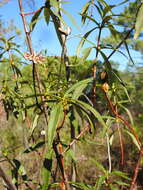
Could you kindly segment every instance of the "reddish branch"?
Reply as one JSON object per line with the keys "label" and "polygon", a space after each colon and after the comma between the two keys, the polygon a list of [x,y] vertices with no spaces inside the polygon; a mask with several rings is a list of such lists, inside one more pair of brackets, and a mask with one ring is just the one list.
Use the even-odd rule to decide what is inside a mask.
{"label": "reddish branch", "polygon": [[[129,123],[117,112],[113,104],[109,98],[106,92],[104,90],[105,96],[106,98],[109,106],[112,112],[116,117],[117,118],[119,118],[123,123],[126,127],[129,127],[127,128],[131,131],[135,138],[138,143],[139,146],[141,146],[141,143],[136,133]],[[143,147],[142,149],[141,147],[140,152],[139,158],[134,171],[134,175],[132,179],[131,186],[129,190],[134,190],[136,185],[136,180],[138,175],[140,163],[141,159],[143,155]]]}
{"label": "reddish branch", "polygon": [[84,131],[80,131],[82,132],[74,139],[62,153],[62,155],[68,151],[72,146],[72,145],[78,141],[83,134],[84,136],[84,133],[90,130],[89,124],[88,126],[87,126],[82,130]]}
{"label": "reddish branch", "polygon": [[136,182],[138,174],[141,161],[141,159],[143,155],[143,147],[140,152],[140,153],[136,166],[135,165],[134,175],[132,179],[131,185],[129,190],[134,190],[136,185]]}
{"label": "reddish branch", "polygon": [[44,7],[43,5],[42,7],[36,10],[36,11],[25,13],[22,14],[25,15],[25,16],[35,14],[41,11]]}
{"label": "reddish branch", "polygon": [[104,91],[105,96],[108,103],[110,109],[115,116],[116,118],[120,119],[123,123],[132,133],[137,141],[140,146],[141,144],[141,143],[136,133],[129,123],[127,123],[129,122],[125,120],[116,110],[113,104],[109,98],[106,92]]}

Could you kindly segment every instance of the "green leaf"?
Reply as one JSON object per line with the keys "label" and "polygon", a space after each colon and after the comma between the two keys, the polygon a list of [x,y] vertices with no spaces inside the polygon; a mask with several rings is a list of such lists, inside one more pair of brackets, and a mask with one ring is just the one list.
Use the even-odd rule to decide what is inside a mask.
{"label": "green leaf", "polygon": [[89,7],[91,3],[90,1],[86,3],[82,8],[81,14],[82,16],[82,23],[84,24],[86,20],[87,17],[83,16],[87,14]]}
{"label": "green leaf", "polygon": [[46,154],[43,164],[42,173],[42,177],[43,181],[42,190],[48,190],[50,186],[50,180],[52,169],[52,162],[53,162],[52,158],[53,154],[53,150],[51,149],[49,149]]}
{"label": "green leaf", "polygon": [[116,181],[116,184],[124,186],[130,186],[130,185],[124,182],[120,181]]}
{"label": "green leaf", "polygon": [[134,39],[136,40],[140,34],[143,29],[143,3],[140,8],[136,19],[135,28]]}
{"label": "green leaf", "polygon": [[96,184],[94,188],[96,190],[101,190],[102,186],[105,182],[106,176],[101,176],[97,179]]}
{"label": "green leaf", "polygon": [[37,126],[39,117],[39,114],[36,114],[36,115],[33,122],[31,130],[31,135],[32,135],[34,131]]}
{"label": "green leaf", "polygon": [[32,146],[31,146],[22,153],[29,153],[35,151],[39,148],[43,146],[45,143],[46,142],[42,141],[40,142],[39,142],[36,144]]}
{"label": "green leaf", "polygon": [[83,46],[87,38],[97,27],[95,27],[89,31],[85,34],[84,35],[82,38],[79,43],[76,51],[77,57],[79,57],[81,49]]}
{"label": "green leaf", "polygon": [[17,76],[21,76],[22,78],[22,73],[21,72],[17,66],[13,64],[12,66],[14,69],[17,75]]}
{"label": "green leaf", "polygon": [[81,88],[80,88],[82,85],[82,91],[83,89],[83,85],[85,85],[85,88],[88,84],[89,83],[94,79],[92,78],[87,78],[89,79],[82,80],[79,82],[78,82],[75,84],[65,92],[64,97],[65,97],[69,96],[71,92],[76,91],[79,87],[80,89],[81,92]]}
{"label": "green leaf", "polygon": [[55,137],[56,129],[58,125],[60,120],[62,121],[63,113],[63,107],[61,102],[53,106],[49,119],[48,128],[48,132],[47,136],[48,140],[48,148],[51,148],[53,141]]}
{"label": "green leaf", "polygon": [[25,56],[23,54],[19,49],[15,48],[11,48],[11,50],[15,50],[17,52],[23,57]]}
{"label": "green leaf", "polygon": [[103,11],[103,16],[104,18],[106,14],[110,12],[111,12],[112,8],[116,7],[114,6],[116,5],[106,5],[106,6]]}
{"label": "green leaf", "polygon": [[130,121],[132,125],[133,127],[134,125],[134,121],[131,113],[127,107],[126,109],[126,107],[119,103],[119,106],[123,108],[125,110],[129,117]]}
{"label": "green leaf", "polygon": [[129,133],[129,135],[131,138],[133,142],[136,146],[138,149],[139,151],[141,148],[137,140],[133,134],[126,130],[125,130],[128,135]]}
{"label": "green leaf", "polygon": [[83,57],[82,55],[82,61],[85,61],[88,57],[90,54],[90,53],[94,47],[87,47],[89,48],[85,48],[82,52]]}
{"label": "green leaf", "polygon": [[31,20],[30,27],[31,25],[31,31],[33,31],[36,24],[41,13],[43,9],[44,8],[40,8],[38,12],[35,13]]}
{"label": "green leaf", "polygon": [[73,16],[68,12],[62,8],[59,9],[62,10],[63,13],[67,15],[72,24],[78,29],[80,29],[79,26]]}
{"label": "green leaf", "polygon": [[44,14],[45,20],[47,24],[48,25],[49,25],[50,17],[50,13],[48,8],[44,8]]}
{"label": "green leaf", "polygon": [[[112,24],[108,24],[108,28],[115,39],[117,39],[119,33],[114,27]],[[108,17],[107,16],[107,18],[108,18]],[[110,17],[109,16],[109,18],[110,18]]]}
{"label": "green leaf", "polygon": [[134,64],[134,62],[130,53],[127,42],[125,41],[124,40],[125,47],[127,51],[129,57],[132,63]]}
{"label": "green leaf", "polygon": [[90,111],[95,117],[96,119],[97,117],[97,119],[106,130],[107,128],[107,126],[99,112],[94,109],[93,107],[88,104],[78,100],[75,100],[71,99],[70,101],[74,103],[79,105],[80,106],[86,111]]}
{"label": "green leaf", "polygon": [[92,158],[91,160],[94,164],[95,163],[96,166],[105,174],[108,172],[106,170],[101,163],[96,160]]}
{"label": "green leaf", "polygon": [[117,176],[121,177],[125,179],[130,180],[130,179],[127,175],[126,173],[116,170],[112,171],[112,175],[113,174]]}

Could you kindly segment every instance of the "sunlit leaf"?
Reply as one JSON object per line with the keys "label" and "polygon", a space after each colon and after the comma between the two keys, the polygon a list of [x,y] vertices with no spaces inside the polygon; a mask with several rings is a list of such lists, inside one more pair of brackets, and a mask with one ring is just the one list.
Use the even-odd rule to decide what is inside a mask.
{"label": "sunlit leaf", "polygon": [[93,48],[94,47],[87,47],[89,48],[85,48],[82,52],[82,60],[85,61],[87,59],[91,52]]}
{"label": "sunlit leaf", "polygon": [[77,50],[77,54],[76,52],[77,56],[78,57],[79,57],[81,50],[81,49],[83,46],[87,38],[97,27],[95,27],[89,31],[85,34],[84,35],[78,45]]}
{"label": "sunlit leaf", "polygon": [[48,127],[47,131],[48,130],[47,138],[48,140],[48,147],[51,148],[53,141],[55,137],[56,129],[59,123],[62,119],[61,116],[63,116],[63,110],[62,103],[57,103],[59,104],[54,105],[51,111],[49,119]]}
{"label": "sunlit leaf", "polygon": [[141,32],[143,29],[143,3],[140,8],[136,19],[135,28],[134,39],[136,40],[139,36]]}
{"label": "sunlit leaf", "polygon": [[68,16],[69,19],[74,26],[78,29],[80,29],[79,26],[74,18],[69,12],[62,8],[60,8],[63,13]]}
{"label": "sunlit leaf", "polygon": [[33,122],[31,130],[31,135],[32,135],[34,131],[37,126],[39,117],[39,114],[36,114],[36,115]]}

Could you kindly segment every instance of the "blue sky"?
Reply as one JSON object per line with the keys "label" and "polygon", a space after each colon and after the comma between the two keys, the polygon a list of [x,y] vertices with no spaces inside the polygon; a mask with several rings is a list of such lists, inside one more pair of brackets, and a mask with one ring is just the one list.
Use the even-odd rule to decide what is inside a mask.
{"label": "blue sky", "polygon": [[[43,49],[47,49],[48,55],[60,55],[61,51],[61,48],[56,36],[52,23],[47,27],[46,23],[44,22],[44,18],[41,18],[36,25],[36,26],[32,34],[33,47],[37,50],[35,51],[40,51]],[[71,37],[67,44],[68,48],[68,51],[69,55],[75,55],[78,43],[79,43],[80,38],[75,36],[80,34],[81,35],[83,34],[91,28],[93,27],[93,26],[92,22],[88,27],[86,26],[83,27],[79,25],[81,17],[80,18],[79,11],[80,13],[82,6],[88,1],[86,0],[71,0],[70,3],[65,3],[64,5],[64,9],[68,11],[73,16],[76,21],[79,28],[73,26],[69,19],[65,16],[65,21],[68,25],[72,27],[72,33],[70,37]],[[22,30],[23,30],[23,26],[21,20],[20,14],[19,13],[18,0],[10,0],[10,2],[0,8],[0,14],[5,22],[8,22],[8,20],[14,20],[15,25],[21,29]],[[29,0],[23,0],[25,12],[29,12],[33,11],[37,9],[41,6],[43,5],[44,0],[39,0],[37,1],[35,0],[35,5],[32,5]],[[117,61],[121,63],[121,67],[122,69],[126,66],[127,59],[122,56],[118,54],[117,54],[112,57],[112,60]],[[114,4],[122,2],[124,0],[107,0],[106,2],[111,3],[109,4]],[[113,10],[115,11],[113,12],[118,13],[122,11],[124,7],[124,5],[117,7]],[[90,39],[94,42],[95,42],[96,38],[97,37],[92,35]],[[91,59],[95,57],[95,52],[92,52],[89,58],[91,58]],[[109,34],[106,30],[104,33],[103,31],[103,36],[105,36]],[[27,19],[30,20],[32,16],[27,16]],[[23,40],[22,38],[21,41],[19,39],[20,44]],[[134,58],[135,53],[133,52],[132,53]],[[89,47],[88,43],[85,47]],[[136,57],[140,55],[136,54]],[[25,51],[26,49],[22,50]]]}

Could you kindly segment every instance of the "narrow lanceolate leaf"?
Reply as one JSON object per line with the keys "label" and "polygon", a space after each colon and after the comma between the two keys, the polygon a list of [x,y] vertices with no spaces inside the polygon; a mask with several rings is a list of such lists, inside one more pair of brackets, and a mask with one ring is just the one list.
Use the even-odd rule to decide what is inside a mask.
{"label": "narrow lanceolate leaf", "polygon": [[94,47],[87,47],[89,48],[85,48],[82,52],[82,56],[83,54],[82,59],[84,61],[87,59],[91,52],[93,48]]}
{"label": "narrow lanceolate leaf", "polygon": [[[86,15],[87,13],[91,2],[90,1],[86,3],[83,7],[81,13],[81,15]],[[82,16],[82,24],[84,24],[86,20],[86,17]]]}
{"label": "narrow lanceolate leaf", "polygon": [[[71,92],[75,91],[80,88],[81,88],[82,85],[82,88],[84,84],[85,86],[85,88],[88,84],[89,83],[93,80],[93,78],[89,78],[84,80],[83,80],[79,82],[78,82],[75,84],[70,88],[66,91],[65,96],[66,97],[70,95],[71,93]],[[82,89],[83,91],[83,88]],[[80,91],[81,91],[81,90],[80,89]],[[73,93],[72,92],[72,94],[73,94]],[[75,98],[76,98],[76,97],[75,96]]]}
{"label": "narrow lanceolate leaf", "polygon": [[80,56],[81,49],[83,46],[87,38],[97,27],[95,27],[89,31],[85,34],[84,35],[78,45],[77,51],[76,55],[77,53],[77,57]]}
{"label": "narrow lanceolate leaf", "polygon": [[102,185],[105,183],[106,176],[100,176],[98,180],[97,178],[96,184],[94,188],[96,190],[101,190]]}
{"label": "narrow lanceolate leaf", "polygon": [[106,130],[107,128],[107,126],[99,112],[93,108],[93,107],[88,104],[81,101],[77,100],[76,101],[72,99],[71,102],[74,101],[72,102],[76,104],[84,110],[86,111],[90,111],[94,116],[96,119],[97,117],[97,119]]}
{"label": "narrow lanceolate leaf", "polygon": [[47,139],[48,137],[48,148],[50,149],[52,145],[55,135],[56,131],[56,129],[60,121],[62,121],[63,111],[62,103],[58,103],[60,104],[56,104],[53,108],[50,115],[49,119],[48,130]]}
{"label": "narrow lanceolate leaf", "polygon": [[139,10],[136,20],[135,26],[135,30],[134,39],[136,40],[140,34],[143,29],[143,4],[142,4]]}
{"label": "narrow lanceolate leaf", "polygon": [[36,115],[33,122],[31,130],[31,135],[32,135],[34,131],[37,126],[39,117],[39,114],[36,114]]}
{"label": "narrow lanceolate leaf", "polygon": [[134,135],[128,131],[126,130],[127,133],[131,138],[133,142],[136,146],[138,149],[139,151],[141,148]]}
{"label": "narrow lanceolate leaf", "polygon": [[42,185],[42,190],[48,190],[50,186],[50,181],[52,169],[52,160],[53,150],[51,149],[47,151],[43,164],[42,173],[43,184]]}
{"label": "narrow lanceolate leaf", "polygon": [[45,20],[48,26],[50,19],[50,13],[48,8],[44,8],[44,14]]}
{"label": "narrow lanceolate leaf", "polygon": [[80,29],[79,26],[73,16],[68,12],[64,9],[62,8],[60,8],[61,11],[66,15],[67,15],[72,24],[78,29]]}
{"label": "narrow lanceolate leaf", "polygon": [[36,24],[41,13],[43,8],[40,8],[38,12],[35,13],[31,20],[31,24],[30,22],[31,27],[31,31],[33,31]]}
{"label": "narrow lanceolate leaf", "polygon": [[132,63],[134,64],[134,62],[130,53],[127,42],[125,40],[124,43],[129,57]]}

